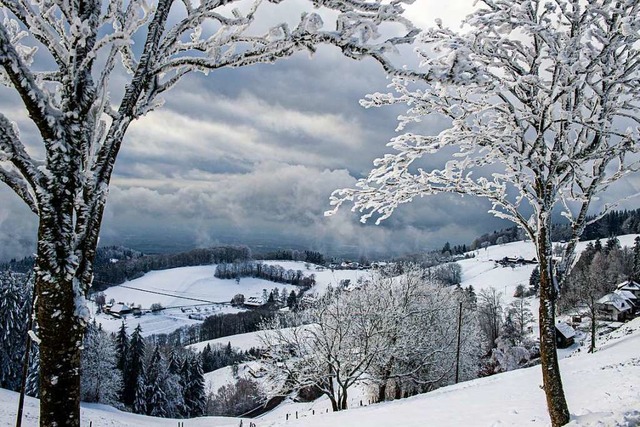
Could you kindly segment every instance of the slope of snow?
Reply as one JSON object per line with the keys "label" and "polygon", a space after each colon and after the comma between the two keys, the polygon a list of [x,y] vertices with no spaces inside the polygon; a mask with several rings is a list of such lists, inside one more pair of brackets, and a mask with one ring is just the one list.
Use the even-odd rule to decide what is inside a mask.
{"label": "slope of snow", "polygon": [[[145,336],[162,333],[169,333],[183,326],[200,322],[189,317],[203,317],[214,314],[239,312],[228,304],[235,294],[241,293],[246,297],[262,297],[264,288],[269,291],[276,287],[290,291],[297,287],[256,278],[242,278],[239,284],[234,280],[221,279],[214,277],[216,265],[184,267],[150,272],[141,277],[107,289],[103,291],[107,301],[113,299],[117,302],[123,302],[135,306],[139,305],[148,310],[152,304],[159,303],[168,309],[158,313],[144,315],[138,318],[128,315],[125,319],[130,333],[139,323]],[[310,293],[323,294],[329,285],[336,286],[342,279],[348,279],[355,283],[361,277],[367,277],[370,273],[366,271],[350,270],[316,270],[316,266],[311,264],[308,270],[305,262],[283,261],[263,261],[267,264],[279,265],[288,270],[300,270],[307,276],[314,274],[316,278],[316,285],[311,289]],[[106,331],[115,332],[120,328],[122,320],[103,314],[99,314],[94,316]]]}
{"label": "slope of snow", "polygon": [[[540,368],[536,366],[450,386],[429,393],[398,401],[356,408],[338,413],[327,413],[321,400],[308,404],[287,404],[252,421],[259,427],[288,426],[292,427],[349,426],[364,425],[368,427],[387,426],[417,427],[430,426],[549,426],[543,391]],[[560,362],[567,398],[572,416],[570,426],[640,426],[640,317],[628,323],[602,340],[596,354],[579,353]],[[177,420],[155,418],[125,413],[104,405],[82,404],[83,425],[91,424],[96,427],[117,426],[143,427],[160,426],[177,426]],[[0,389],[0,426],[14,425],[18,397],[16,393]],[[217,426],[238,427],[240,419],[219,417],[204,417],[185,421],[185,425],[192,427]],[[23,425],[27,427],[37,426],[38,400],[27,397]],[[221,371],[213,374],[214,385],[226,382],[231,372]],[[243,425],[247,426],[250,420],[243,420]],[[300,419],[295,419],[296,409]],[[288,422],[285,414],[290,414]]]}

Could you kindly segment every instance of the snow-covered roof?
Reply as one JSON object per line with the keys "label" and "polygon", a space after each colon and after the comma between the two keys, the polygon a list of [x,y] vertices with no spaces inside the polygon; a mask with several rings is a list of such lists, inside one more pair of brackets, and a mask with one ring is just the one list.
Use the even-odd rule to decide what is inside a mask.
{"label": "snow-covered roof", "polygon": [[636,302],[637,298],[634,293],[628,290],[623,290],[619,289],[613,292],[623,298],[632,302]]}
{"label": "snow-covered roof", "polygon": [[119,313],[129,311],[131,310],[130,307],[123,303],[116,303],[118,304],[114,304],[109,310],[110,312],[115,313]]}
{"label": "snow-covered roof", "polygon": [[609,305],[613,306],[615,308],[620,312],[629,310],[632,308],[627,301],[621,296],[615,293],[610,293],[600,298],[597,302],[598,304]]}
{"label": "snow-covered roof", "polygon": [[640,291],[640,285],[636,282],[629,280],[628,280],[617,285],[617,289],[621,290]]}
{"label": "snow-covered roof", "polygon": [[559,332],[567,339],[574,337],[576,333],[574,329],[569,325],[567,323],[561,322],[554,325],[556,326],[556,330]]}
{"label": "snow-covered roof", "polygon": [[249,298],[245,300],[244,304],[250,306],[260,306],[264,305],[264,302],[262,298],[260,298],[253,296],[254,297],[249,297]]}

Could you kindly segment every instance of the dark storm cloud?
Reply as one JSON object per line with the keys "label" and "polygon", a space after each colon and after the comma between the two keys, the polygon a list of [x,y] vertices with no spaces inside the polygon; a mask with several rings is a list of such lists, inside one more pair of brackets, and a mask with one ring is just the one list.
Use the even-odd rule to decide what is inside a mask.
{"label": "dark storm cloud", "polygon": [[[345,209],[329,219],[322,214],[329,208],[328,199],[333,189],[351,186],[371,169],[373,160],[390,151],[385,145],[395,135],[396,117],[405,111],[402,106],[365,110],[357,102],[369,92],[386,92],[389,82],[379,65],[371,60],[355,61],[344,58],[336,48],[320,48],[311,60],[307,54],[299,54],[275,64],[214,71],[208,76],[197,74],[186,77],[166,98],[164,107],[133,123],[129,130],[117,161],[101,234],[102,244],[128,244],[152,252],[224,243],[242,243],[261,248],[284,246],[306,247],[329,252],[372,256],[438,248],[446,241],[469,244],[477,235],[511,225],[488,215],[489,203],[476,198],[445,195],[421,199],[400,207],[392,217],[379,226],[360,223],[358,215]],[[7,188],[0,189],[0,260],[33,253],[36,229],[35,218]],[[24,139],[32,146],[39,138],[16,97],[0,87],[0,110],[19,123]],[[304,2],[296,0],[284,11],[270,4],[264,12],[264,19],[298,18]],[[452,24],[469,10],[468,2],[451,2],[436,9]],[[433,23],[434,0],[414,7],[413,16],[420,25]],[[438,133],[447,123],[436,118],[422,122],[420,131]],[[407,49],[393,61],[415,63],[414,55]],[[114,79],[120,89],[112,91],[113,99],[118,99],[125,77],[117,74]],[[429,157],[422,164],[433,167],[442,165],[442,157]],[[626,186],[640,188],[637,179]],[[623,185],[616,188],[621,192],[630,190]]]}

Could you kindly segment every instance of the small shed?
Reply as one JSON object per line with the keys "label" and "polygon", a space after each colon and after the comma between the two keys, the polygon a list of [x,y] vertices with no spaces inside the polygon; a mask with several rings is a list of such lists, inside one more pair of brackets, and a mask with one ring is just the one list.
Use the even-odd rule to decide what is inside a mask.
{"label": "small shed", "polygon": [[574,343],[576,332],[571,326],[564,322],[560,322],[555,325],[556,333],[556,343],[558,348],[566,348],[570,346]]}
{"label": "small shed", "polygon": [[610,293],[597,300],[597,309],[600,316],[604,319],[614,321],[622,322],[632,315],[632,308],[628,301],[621,296],[615,293]]}

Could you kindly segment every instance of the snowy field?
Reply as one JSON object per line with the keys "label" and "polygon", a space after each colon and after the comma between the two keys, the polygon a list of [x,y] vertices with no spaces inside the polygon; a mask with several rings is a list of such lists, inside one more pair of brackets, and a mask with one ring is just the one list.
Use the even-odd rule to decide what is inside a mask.
{"label": "snowy field", "polygon": [[[540,367],[537,366],[462,383],[410,398],[397,401],[356,408],[338,413],[327,413],[322,400],[311,403],[286,403],[275,410],[252,421],[259,427],[289,426],[294,427],[317,427],[365,425],[369,427],[480,426],[549,426],[541,383]],[[640,317],[603,339],[599,351],[593,355],[581,352],[560,361],[568,401],[572,416],[570,426],[610,427],[640,425]],[[107,406],[83,404],[82,409],[83,426],[106,427],[118,427],[177,426],[177,420],[155,418],[124,413]],[[0,426],[14,426],[18,394],[0,389]],[[187,427],[222,426],[239,427],[239,418],[205,417],[184,421]],[[38,400],[27,397],[25,411],[24,427],[33,427],[37,425]],[[248,426],[250,420],[243,420],[243,425]],[[300,419],[294,420],[296,410]],[[220,372],[216,374],[222,377],[226,373]],[[290,414],[290,419],[286,422],[286,414]]]}
{"label": "snowy field", "polygon": [[[239,284],[234,280],[214,278],[216,265],[204,266],[186,267],[149,272],[140,278],[126,282],[121,285],[108,288],[104,292],[107,302],[111,299],[134,306],[140,305],[143,309],[149,309],[152,304],[159,303],[167,309],[157,313],[146,314],[140,317],[129,315],[125,318],[129,333],[140,323],[144,336],[162,333],[169,333],[183,326],[201,322],[188,317],[205,317],[213,314],[238,312],[239,310],[229,305],[230,300],[238,293],[242,293],[246,299],[253,296],[262,298],[263,290],[271,291],[275,287],[289,292],[297,287],[256,278],[242,278]],[[284,261],[264,261],[265,264],[281,265],[285,270],[302,270],[305,276],[316,275],[316,284],[309,293],[323,294],[329,285],[336,286],[342,280],[347,279],[354,283],[361,277],[369,277],[371,273],[357,270],[316,270],[316,266],[311,264],[308,270],[304,262]],[[115,332],[120,328],[123,319],[117,319],[110,315],[100,314],[95,316],[97,322],[101,324],[106,331]]]}

